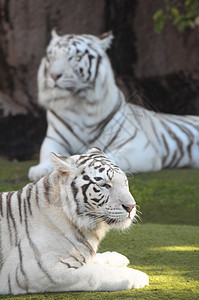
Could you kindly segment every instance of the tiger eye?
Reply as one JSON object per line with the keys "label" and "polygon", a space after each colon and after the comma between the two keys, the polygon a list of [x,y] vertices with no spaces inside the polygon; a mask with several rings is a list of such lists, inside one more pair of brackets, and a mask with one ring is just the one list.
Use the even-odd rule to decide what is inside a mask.
{"label": "tiger eye", "polygon": [[101,185],[101,187],[105,187],[106,189],[110,189],[112,186],[106,183],[105,183]]}

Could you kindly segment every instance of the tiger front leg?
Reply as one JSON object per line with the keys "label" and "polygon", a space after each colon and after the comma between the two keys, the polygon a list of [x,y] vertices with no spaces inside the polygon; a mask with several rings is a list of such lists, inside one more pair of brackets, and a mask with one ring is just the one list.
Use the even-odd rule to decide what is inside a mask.
{"label": "tiger front leg", "polygon": [[49,162],[41,163],[35,166],[33,166],[29,169],[28,176],[29,180],[31,181],[35,181],[48,174],[53,170],[53,166],[50,162],[49,160]]}
{"label": "tiger front leg", "polygon": [[107,251],[108,252],[101,253],[97,253],[94,258],[93,261],[95,263],[103,264],[107,264],[113,267],[125,267],[130,263],[127,257],[121,254],[120,253]]}
{"label": "tiger front leg", "polygon": [[62,272],[62,278],[56,276],[57,280],[57,286],[51,287],[48,291],[52,292],[65,291],[117,291],[124,290],[128,289],[141,288],[149,284],[149,279],[147,275],[143,272],[126,267],[112,267],[108,265],[94,264],[90,264],[88,263],[77,269],[72,268],[67,270],[65,274],[65,279]]}
{"label": "tiger front leg", "polygon": [[38,165],[34,166],[32,166],[29,170],[28,176],[30,181],[35,181],[46,175],[48,175],[54,168],[53,164],[50,158],[50,153],[53,152],[57,154],[67,155],[69,156],[65,148],[61,145],[55,141],[46,137],[43,142],[41,147],[40,154],[40,162]]}

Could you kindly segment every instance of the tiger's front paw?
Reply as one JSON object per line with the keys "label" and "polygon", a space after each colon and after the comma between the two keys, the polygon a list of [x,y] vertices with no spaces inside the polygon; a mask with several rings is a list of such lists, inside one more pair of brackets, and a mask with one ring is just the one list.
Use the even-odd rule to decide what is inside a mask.
{"label": "tiger's front paw", "polygon": [[128,258],[121,254],[120,253],[107,251],[108,252],[101,253],[97,253],[95,258],[96,262],[100,263],[107,264],[113,267],[126,267],[129,263],[129,262]]}
{"label": "tiger's front paw", "polygon": [[130,269],[134,272],[132,272],[131,283],[131,289],[139,288],[143,288],[144,286],[148,286],[149,284],[149,278],[147,274],[138,270],[134,270]]}
{"label": "tiger's front paw", "polygon": [[35,181],[46,175],[47,175],[53,170],[53,166],[49,164],[38,164],[38,165],[31,167],[29,170],[28,176],[30,181]]}

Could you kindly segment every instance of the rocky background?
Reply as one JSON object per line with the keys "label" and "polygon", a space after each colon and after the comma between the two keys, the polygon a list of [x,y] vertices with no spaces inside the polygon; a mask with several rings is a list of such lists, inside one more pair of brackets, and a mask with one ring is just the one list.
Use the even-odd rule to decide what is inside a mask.
{"label": "rocky background", "polygon": [[162,0],[75,0],[17,0],[0,0],[0,134],[0,155],[13,159],[30,159],[39,149],[46,130],[45,112],[37,104],[37,86],[36,82],[37,70],[50,38],[51,29],[55,27],[59,34],[72,33],[83,33],[100,34],[112,28],[115,38],[109,53],[118,83],[125,93],[127,100],[158,111],[180,114],[199,114],[199,29],[186,29],[182,34],[171,24],[167,23],[162,34],[155,34],[153,27],[153,21],[152,17],[155,11],[160,8],[163,2]]}

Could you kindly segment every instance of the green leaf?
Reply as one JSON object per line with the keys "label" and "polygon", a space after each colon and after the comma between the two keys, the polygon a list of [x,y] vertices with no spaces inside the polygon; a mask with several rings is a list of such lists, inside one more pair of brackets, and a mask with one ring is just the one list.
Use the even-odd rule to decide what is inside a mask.
{"label": "green leaf", "polygon": [[174,17],[178,17],[179,15],[179,10],[177,8],[173,7],[171,10],[171,11],[174,16]]}
{"label": "green leaf", "polygon": [[160,9],[156,11],[153,16],[153,20],[155,21],[159,19],[159,18],[163,16],[163,11],[164,10]]}
{"label": "green leaf", "polygon": [[184,5],[185,3],[185,7],[187,7],[191,4],[192,0],[185,0]]}
{"label": "green leaf", "polygon": [[182,20],[186,18],[186,16],[184,15],[180,15],[176,17],[175,17],[173,21],[174,26],[175,25],[181,21]]}
{"label": "green leaf", "polygon": [[171,7],[170,1],[168,0],[164,0],[166,9],[168,11],[170,11]]}
{"label": "green leaf", "polygon": [[185,27],[189,26],[190,22],[188,21],[183,21],[185,20],[181,21],[177,24],[177,28],[181,33],[185,28]]}
{"label": "green leaf", "polygon": [[161,33],[163,29],[165,24],[165,20],[163,19],[159,19],[155,21],[154,25],[154,29],[156,33]]}

